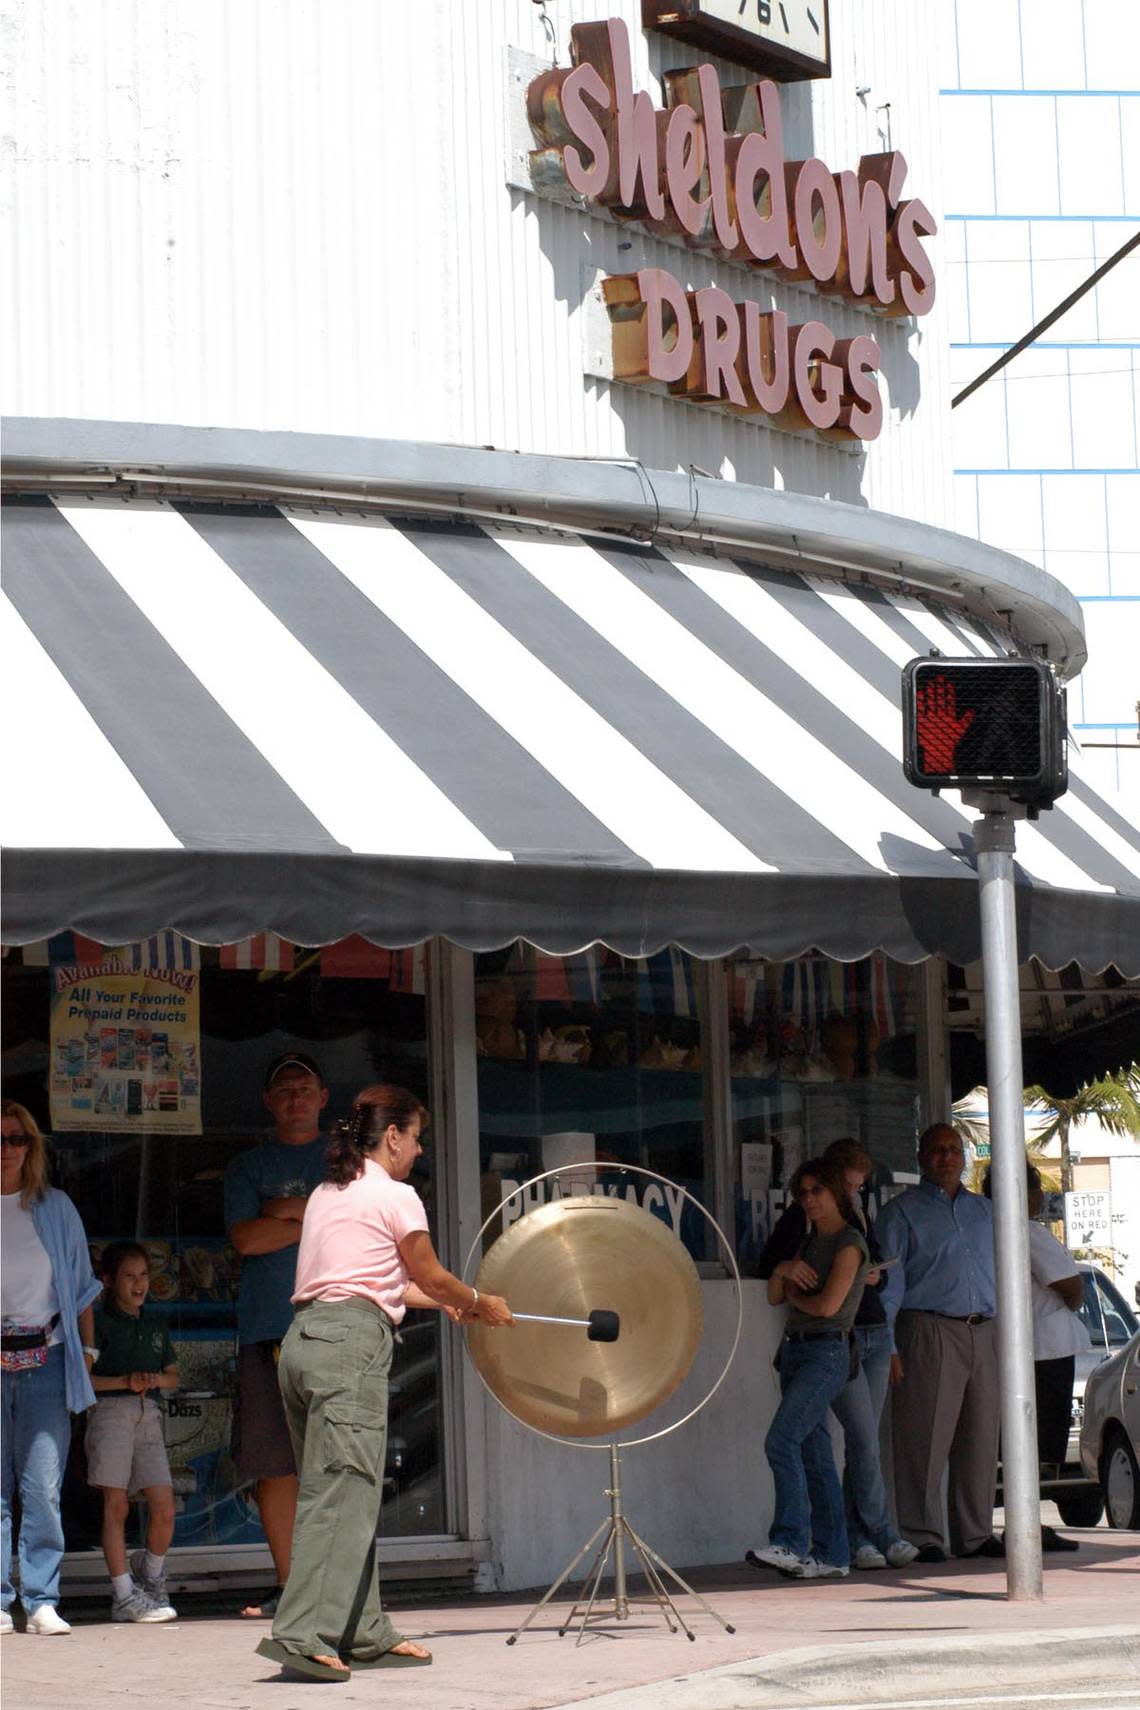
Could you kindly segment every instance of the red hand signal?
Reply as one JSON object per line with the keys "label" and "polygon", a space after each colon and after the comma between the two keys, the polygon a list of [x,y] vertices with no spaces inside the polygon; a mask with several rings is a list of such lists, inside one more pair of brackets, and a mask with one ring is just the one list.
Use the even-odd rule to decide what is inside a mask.
{"label": "red hand signal", "polygon": [[917,741],[922,751],[924,772],[934,775],[950,775],[956,771],[955,761],[958,745],[974,721],[975,711],[969,710],[957,717],[955,685],[943,675],[917,684],[915,713]]}

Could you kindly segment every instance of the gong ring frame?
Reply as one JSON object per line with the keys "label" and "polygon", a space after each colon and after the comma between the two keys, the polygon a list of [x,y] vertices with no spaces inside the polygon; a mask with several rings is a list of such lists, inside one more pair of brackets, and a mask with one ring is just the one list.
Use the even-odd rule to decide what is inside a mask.
{"label": "gong ring frame", "polygon": [[549,1441],[585,1450],[606,1451],[640,1446],[663,1438],[685,1425],[710,1402],[724,1382],[738,1350],[743,1324],[743,1295],[740,1273],[731,1245],[717,1220],[687,1189],[656,1171],[625,1163],[583,1161],[578,1164],[563,1165],[531,1177],[505,1196],[483,1222],[473,1239],[463,1265],[462,1280],[470,1286],[469,1272],[484,1234],[507,1205],[538,1183],[565,1176],[581,1179],[585,1171],[637,1174],[668,1185],[701,1214],[713,1230],[728,1261],[737,1304],[736,1324],[728,1354],[715,1380],[702,1398],[681,1418],[653,1433],[629,1439],[592,1441],[555,1434],[516,1416],[492,1389],[467,1349],[468,1357],[486,1391],[511,1419]]}

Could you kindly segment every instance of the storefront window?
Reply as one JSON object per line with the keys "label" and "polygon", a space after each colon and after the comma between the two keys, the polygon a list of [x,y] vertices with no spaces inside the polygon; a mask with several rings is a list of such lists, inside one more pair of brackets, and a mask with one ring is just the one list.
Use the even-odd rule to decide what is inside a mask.
{"label": "storefront window", "polygon": [[[475,991],[483,1213],[486,1218],[513,1188],[560,1165],[631,1165],[656,1172],[712,1210],[712,1148],[706,1137],[699,965],[680,950],[668,949],[649,959],[629,960],[598,945],[570,957],[548,956],[520,943],[505,951],[476,957]],[[705,1219],[677,1193],[630,1172],[607,1168],[596,1175],[597,1190],[632,1198],[669,1223],[697,1260],[715,1259]],[[503,1216],[508,1223],[562,1184],[516,1199]],[[487,1239],[494,1239],[500,1225],[491,1223]]]}
{"label": "storefront window", "polygon": [[736,1189],[738,1256],[745,1266],[754,1259],[785,1199],[788,1181],[798,1164],[840,1138],[856,1138],[875,1158],[872,1192],[913,1171],[918,1121],[916,1026],[917,970],[879,955],[845,965],[814,954],[784,964],[739,956],[728,963],[734,1178]]}
{"label": "storefront window", "polygon": [[[356,940],[313,952],[262,938],[219,950],[199,949],[171,934],[112,954],[68,936],[9,954],[4,963],[3,1091],[30,1107],[54,1143],[57,1182],[75,1200],[95,1254],[109,1239],[140,1238],[151,1260],[151,1303],[167,1313],[183,1386],[167,1402],[165,1430],[178,1506],[175,1545],[206,1546],[263,1541],[251,1493],[237,1484],[229,1449],[236,1351],[235,1302],[239,1263],[223,1227],[223,1181],[228,1161],[272,1132],[261,1094],[266,1064],[283,1051],[300,1048],[319,1062],[329,1087],[328,1122],[346,1113],[354,1093],[369,1081],[394,1080],[430,1103],[424,951],[388,952]],[[386,1536],[446,1531],[438,1313],[409,1312],[401,1331],[392,1378],[389,1441],[381,1529]],[[197,987],[197,1025],[117,1029],[96,1016],[101,966],[146,967],[157,958],[178,962]],[[68,1549],[97,1548],[100,1506],[86,1479],[78,1430],[64,1492]],[[92,1019],[67,1029],[53,1000],[77,952],[91,959],[94,978],[76,984]],[[412,1181],[425,1200],[434,1231],[432,1148],[430,1143]],[[164,1116],[201,1132],[162,1132]]]}

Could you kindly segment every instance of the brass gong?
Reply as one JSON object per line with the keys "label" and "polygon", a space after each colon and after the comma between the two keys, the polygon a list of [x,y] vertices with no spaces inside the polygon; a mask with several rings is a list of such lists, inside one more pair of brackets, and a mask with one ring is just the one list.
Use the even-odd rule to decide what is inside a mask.
{"label": "brass gong", "polygon": [[583,1329],[520,1323],[502,1331],[476,1323],[468,1327],[469,1353],[487,1386],[511,1415],[538,1430],[564,1437],[607,1436],[641,1419],[673,1393],[689,1371],[702,1335],[703,1311],[698,1273],[685,1247],[656,1216],[625,1200],[597,1194],[564,1198],[536,1208],[509,1227],[485,1254],[474,1282],[477,1289],[502,1295],[516,1311],[582,1318],[599,1308],[618,1312],[621,1330],[616,1343],[591,1342]]}

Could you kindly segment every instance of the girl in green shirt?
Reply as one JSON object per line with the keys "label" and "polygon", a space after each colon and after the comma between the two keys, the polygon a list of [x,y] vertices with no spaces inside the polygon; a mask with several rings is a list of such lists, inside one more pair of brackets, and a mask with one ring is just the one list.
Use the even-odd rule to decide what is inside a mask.
{"label": "girl in green shirt", "polygon": [[[115,1241],[104,1250],[99,1267],[106,1293],[95,1313],[95,1343],[98,1353],[91,1377],[97,1400],[88,1422],[85,1442],[89,1484],[101,1489],[103,1502],[102,1546],[112,1584],[112,1621],[155,1623],[176,1619],[165,1588],[165,1557],[173,1536],[175,1507],[161,1414],[150,1392],[178,1388],[178,1369],[164,1318],[143,1311],[151,1277],[146,1251],[134,1241]],[[127,1558],[125,1531],[131,1496],[141,1491],[149,1506],[146,1547]]]}

